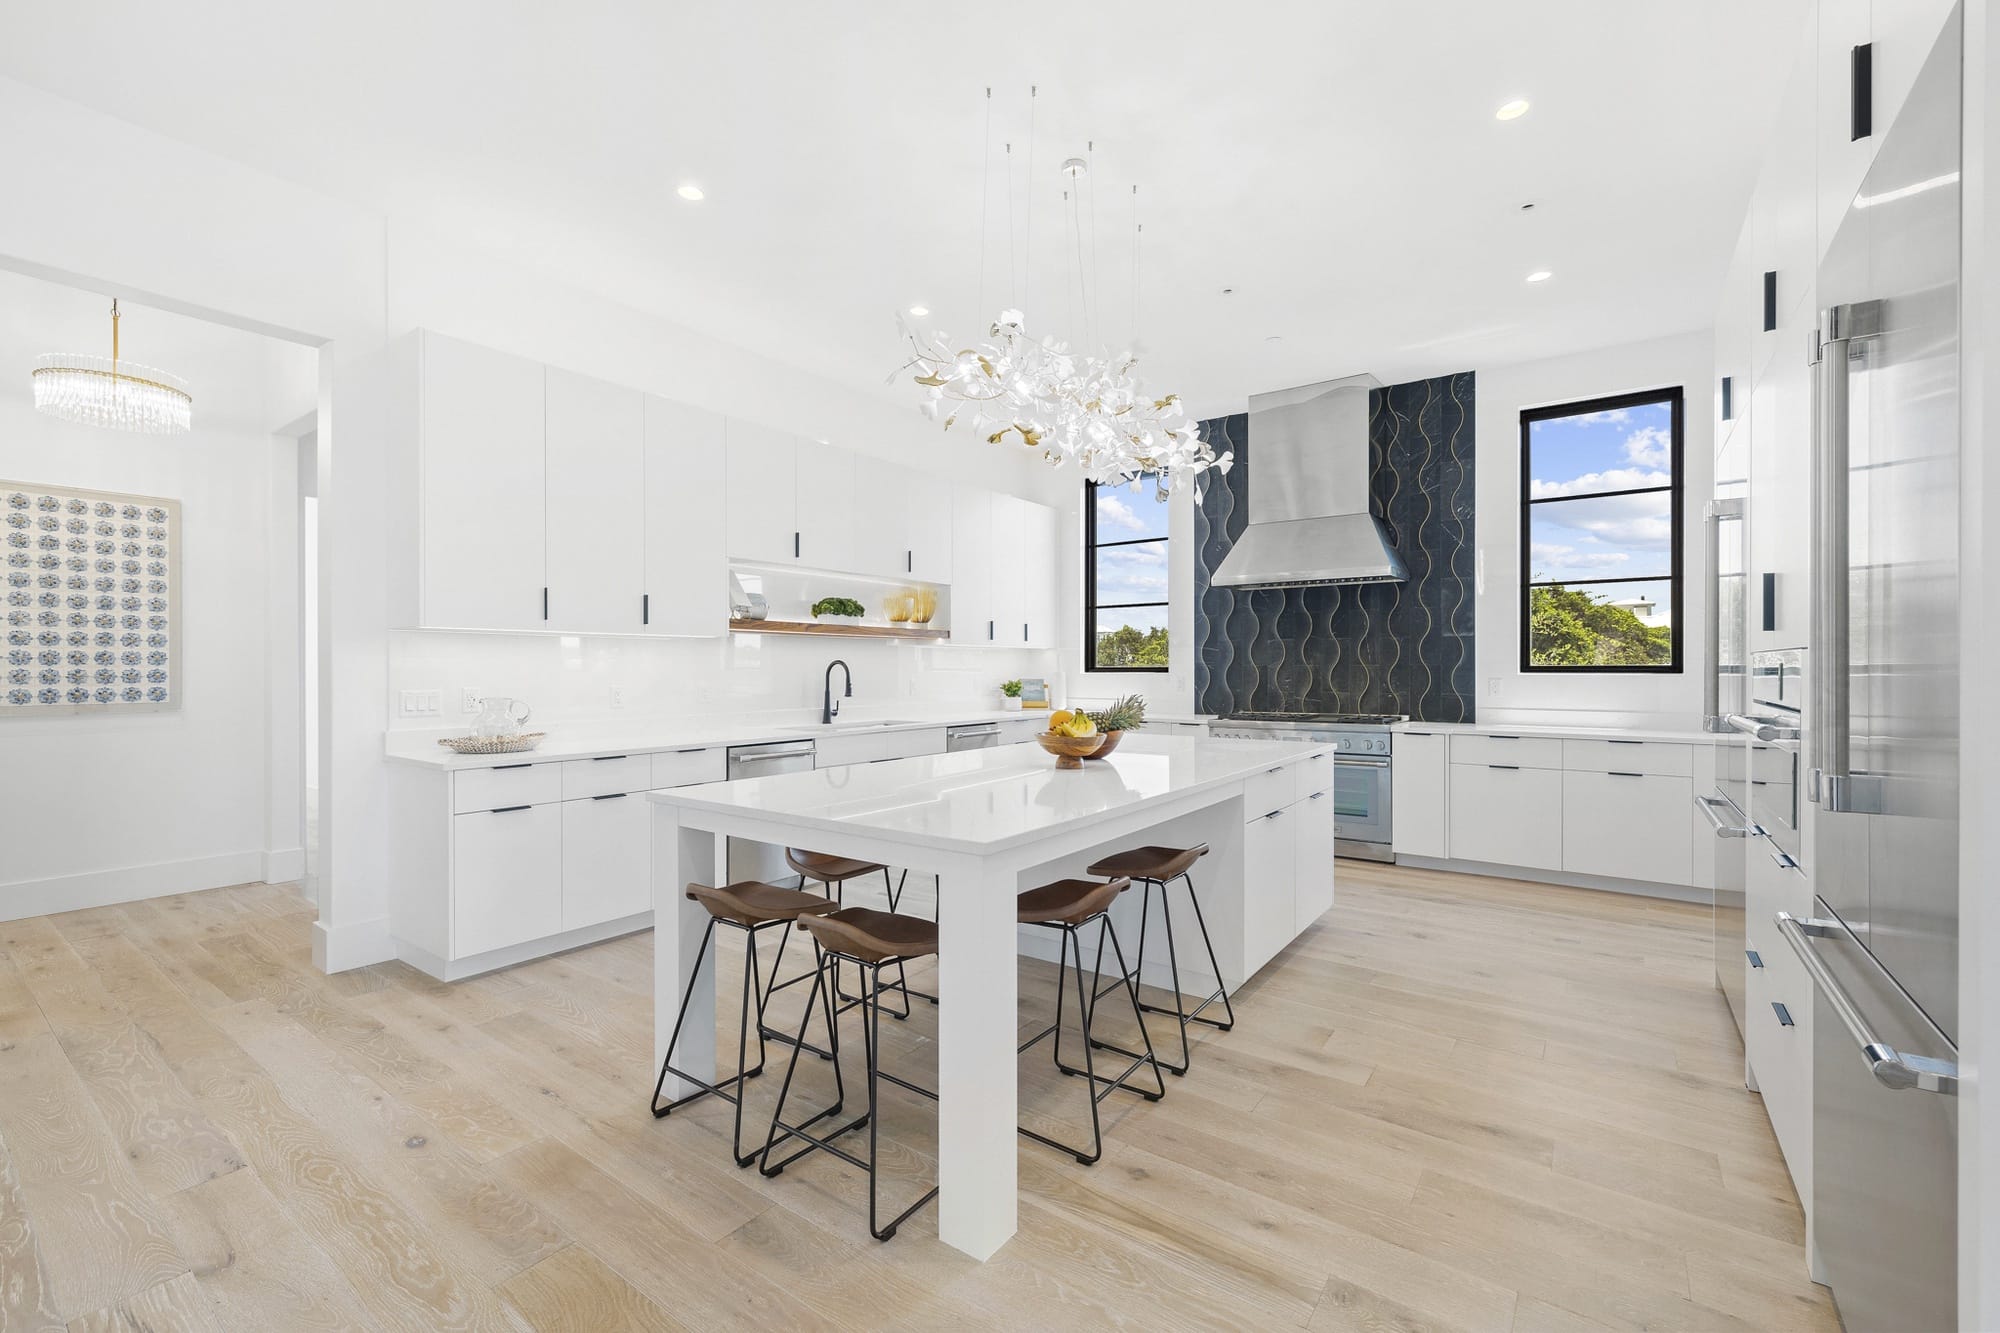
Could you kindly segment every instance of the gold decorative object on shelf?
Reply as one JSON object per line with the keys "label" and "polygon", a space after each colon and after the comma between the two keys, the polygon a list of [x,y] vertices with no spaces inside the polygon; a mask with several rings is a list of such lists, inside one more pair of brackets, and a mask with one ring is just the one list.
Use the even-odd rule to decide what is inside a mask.
{"label": "gold decorative object on shelf", "polygon": [[937,594],[934,589],[926,588],[912,589],[913,610],[911,618],[916,624],[928,624],[934,616],[937,608]]}
{"label": "gold decorative object on shelf", "polygon": [[913,616],[915,608],[915,598],[913,593],[907,589],[889,593],[884,600],[884,609],[886,617],[891,624],[901,624],[909,622]]}

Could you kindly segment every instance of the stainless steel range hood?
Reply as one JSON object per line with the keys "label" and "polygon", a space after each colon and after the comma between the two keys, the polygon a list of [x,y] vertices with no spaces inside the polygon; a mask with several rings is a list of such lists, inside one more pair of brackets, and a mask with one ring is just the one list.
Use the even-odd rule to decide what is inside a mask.
{"label": "stainless steel range hood", "polygon": [[1217,586],[1271,586],[1403,581],[1408,571],[1370,510],[1369,391],[1380,386],[1373,376],[1361,375],[1250,397],[1247,460],[1249,524],[1211,579]]}

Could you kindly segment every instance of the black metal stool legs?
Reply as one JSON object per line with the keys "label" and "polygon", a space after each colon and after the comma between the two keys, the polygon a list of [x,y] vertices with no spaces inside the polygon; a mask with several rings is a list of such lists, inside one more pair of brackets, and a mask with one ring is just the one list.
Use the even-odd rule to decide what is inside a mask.
{"label": "black metal stool legs", "polygon": [[[787,1166],[816,1151],[825,1151],[865,1171],[868,1177],[870,1235],[883,1242],[893,1237],[902,1223],[939,1194],[936,1185],[884,1224],[880,1221],[879,1186],[879,1083],[885,1080],[936,1102],[936,1093],[882,1070],[880,1038],[881,998],[885,989],[880,971],[892,960],[874,963],[826,953],[801,1025],[798,1043],[794,1045],[765,1144],[759,1158],[759,1172],[770,1178],[782,1173]],[[840,963],[853,962],[862,976],[862,992],[855,1002],[861,1005],[864,1049],[868,1080],[868,1107],[864,1114],[821,1135],[808,1128],[841,1112],[844,1099],[839,1082],[839,1064],[835,1059],[837,1097],[834,1104],[796,1125],[784,1123],[783,1113],[815,1003],[824,992],[830,1046],[838,1056],[837,1016],[832,1001],[838,991]],[[869,1129],[869,1148],[865,1159],[837,1145],[833,1140],[865,1126]],[[772,1149],[790,1139],[799,1139],[807,1145],[773,1163]]]}
{"label": "black metal stool legs", "polygon": [[[1079,926],[1061,922],[1042,922],[1062,931],[1055,1022],[1018,1046],[1017,1055],[1053,1035],[1052,1053],[1056,1067],[1065,1075],[1085,1077],[1090,1091],[1091,1139],[1089,1151],[1021,1126],[1021,1135],[1072,1155],[1081,1164],[1092,1165],[1102,1157],[1103,1144],[1099,1103],[1112,1092],[1121,1089],[1157,1102],[1164,1095],[1165,1086],[1140,1007],[1139,998],[1108,915],[1100,913],[1099,958],[1106,938],[1111,942],[1118,968],[1116,987],[1125,988],[1131,1001],[1133,1016],[1145,1046],[1145,1054],[1133,1054],[1129,1065],[1115,1076],[1099,1075],[1094,1068],[1093,1048],[1129,1053],[1093,1039],[1092,1024],[1097,998],[1112,989],[1098,990],[1096,968],[1090,980],[1084,974]],[[1061,1052],[1061,1032],[1067,971],[1073,964],[1083,1049],[1084,1068],[1078,1069],[1063,1062]],[[1153,1068],[1156,1090],[1127,1085],[1129,1078],[1144,1065]]]}
{"label": "black metal stool legs", "polygon": [[[697,959],[676,1020],[653,1096],[652,1115],[662,1119],[681,1107],[712,1094],[732,1103],[735,1109],[731,1151],[738,1167],[747,1166],[759,1156],[755,1151],[745,1155],[742,1142],[742,1084],[762,1073],[765,1056],[763,1013],[766,994],[761,987],[756,955],[756,935],[765,926],[745,927],[746,955],[740,1016],[737,1073],[716,1083],[703,1080],[673,1066],[672,1060],[705,959],[719,920],[711,917],[698,950]],[[670,1075],[697,1086],[694,1092],[662,1104],[661,1096]],[[758,1033],[759,1060],[754,1067],[747,1064],[748,1041],[753,1012]]]}
{"label": "black metal stool legs", "polygon": [[[1150,904],[1154,887],[1159,887],[1168,954],[1170,979],[1174,1000],[1171,1008],[1140,1001],[1143,1011],[1175,1018],[1180,1031],[1180,1063],[1161,1060],[1161,1065],[1176,1076],[1185,1076],[1192,1055],[1186,1026],[1191,1022],[1200,1022],[1223,1031],[1231,1030],[1236,1020],[1190,873],[1177,877],[1185,882],[1217,988],[1191,1009],[1186,1008],[1181,987],[1168,887],[1171,881],[1142,879],[1141,929],[1133,975],[1134,985],[1140,980],[1150,923]],[[1223,1004],[1226,1017],[1220,1020],[1205,1016],[1204,1011],[1219,1000]],[[1099,1047],[1132,1057],[1136,1053],[1100,1042]],[[1100,940],[1099,959],[1101,965],[1102,944]]]}

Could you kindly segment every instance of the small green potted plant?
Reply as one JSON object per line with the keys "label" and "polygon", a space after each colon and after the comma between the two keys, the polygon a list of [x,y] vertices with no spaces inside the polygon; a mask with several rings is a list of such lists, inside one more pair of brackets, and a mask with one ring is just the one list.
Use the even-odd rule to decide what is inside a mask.
{"label": "small green potted plant", "polygon": [[811,613],[816,621],[830,621],[840,623],[858,623],[865,614],[865,608],[861,602],[847,597],[827,597],[816,601],[811,608]]}
{"label": "small green potted plant", "polygon": [[1001,696],[1000,705],[1003,710],[1017,711],[1022,708],[1021,694],[1023,689],[1023,682],[1018,679],[1003,682],[1000,687]]}
{"label": "small green potted plant", "polygon": [[1105,737],[1103,745],[1086,759],[1102,759],[1115,749],[1123,733],[1143,726],[1146,713],[1146,702],[1142,696],[1135,694],[1119,698],[1103,709],[1087,711],[1087,715]]}

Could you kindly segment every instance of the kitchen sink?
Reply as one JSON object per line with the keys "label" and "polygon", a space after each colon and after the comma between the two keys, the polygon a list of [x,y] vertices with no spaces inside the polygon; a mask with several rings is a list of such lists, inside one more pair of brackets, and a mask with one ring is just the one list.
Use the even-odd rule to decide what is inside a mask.
{"label": "kitchen sink", "polygon": [[900,726],[921,725],[917,720],[899,719],[885,720],[838,721],[828,724],[810,724],[806,729],[814,732],[835,733],[876,729]]}

